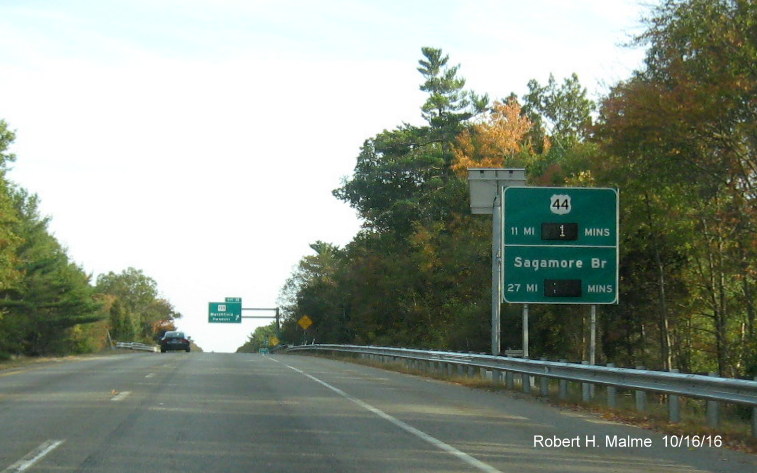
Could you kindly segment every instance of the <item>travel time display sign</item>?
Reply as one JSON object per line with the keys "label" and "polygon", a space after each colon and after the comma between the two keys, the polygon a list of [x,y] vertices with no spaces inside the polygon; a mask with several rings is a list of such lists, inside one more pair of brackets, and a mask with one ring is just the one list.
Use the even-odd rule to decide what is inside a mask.
{"label": "travel time display sign", "polygon": [[618,193],[616,189],[602,188],[508,187],[503,190],[503,297],[505,302],[516,303],[570,304],[612,304],[618,301]]}

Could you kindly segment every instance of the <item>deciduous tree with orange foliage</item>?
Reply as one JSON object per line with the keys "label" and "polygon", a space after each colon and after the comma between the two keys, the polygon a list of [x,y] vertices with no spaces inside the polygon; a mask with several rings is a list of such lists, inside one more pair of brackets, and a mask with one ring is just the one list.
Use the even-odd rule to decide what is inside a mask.
{"label": "deciduous tree with orange foliage", "polygon": [[504,167],[525,166],[532,158],[532,149],[526,138],[532,126],[531,121],[521,113],[521,107],[515,98],[512,97],[505,102],[495,101],[485,121],[465,129],[458,137],[453,151],[455,157],[452,168],[459,175],[464,176],[468,167]]}

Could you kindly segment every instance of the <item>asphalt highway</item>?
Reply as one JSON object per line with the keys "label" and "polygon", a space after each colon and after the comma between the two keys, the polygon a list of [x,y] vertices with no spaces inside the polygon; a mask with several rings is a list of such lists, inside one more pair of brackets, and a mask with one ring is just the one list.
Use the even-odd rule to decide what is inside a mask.
{"label": "asphalt highway", "polygon": [[756,457],[713,446],[693,447],[666,445],[663,435],[634,427],[607,422],[595,416],[559,409],[541,401],[467,388],[453,384],[320,358],[286,355],[221,354],[176,352],[123,354],[53,362],[20,369],[0,371],[0,473],[83,472],[113,473],[150,472],[325,472],[501,472],[505,473],[642,472],[757,472]]}

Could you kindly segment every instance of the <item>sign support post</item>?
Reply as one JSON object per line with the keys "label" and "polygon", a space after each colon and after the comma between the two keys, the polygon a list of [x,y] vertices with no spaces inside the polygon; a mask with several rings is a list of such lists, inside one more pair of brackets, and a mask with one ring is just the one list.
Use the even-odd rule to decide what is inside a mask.
{"label": "sign support post", "polygon": [[523,304],[522,311],[523,337],[523,358],[528,360],[529,356],[529,309],[528,304]]}
{"label": "sign support post", "polygon": [[590,327],[591,332],[590,335],[590,342],[589,365],[595,365],[596,359],[596,311],[597,307],[596,304],[592,304],[591,306],[590,318],[591,316]]}
{"label": "sign support post", "polygon": [[468,168],[468,175],[471,213],[476,214],[492,214],[493,218],[492,237],[492,297],[491,320],[491,353],[497,357],[501,351],[500,320],[501,314],[502,292],[502,212],[503,206],[500,190],[506,186],[525,186],[525,168]]}
{"label": "sign support post", "polygon": [[499,192],[495,197],[493,208],[492,247],[492,299],[491,316],[492,320],[491,327],[491,346],[492,354],[497,355],[501,352],[501,337],[500,333],[501,321],[502,282],[501,277],[501,247],[502,229],[501,220],[502,216],[501,209],[501,202]]}

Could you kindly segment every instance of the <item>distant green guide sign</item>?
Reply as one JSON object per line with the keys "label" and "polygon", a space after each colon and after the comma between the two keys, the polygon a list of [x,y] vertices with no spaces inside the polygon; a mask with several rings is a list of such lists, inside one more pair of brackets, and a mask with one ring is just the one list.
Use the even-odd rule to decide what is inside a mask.
{"label": "distant green guide sign", "polygon": [[605,188],[506,187],[504,191],[503,222],[503,295],[507,303],[576,304],[614,304],[618,299],[618,190]]}
{"label": "distant green guide sign", "polygon": [[241,323],[242,306],[241,302],[209,302],[209,312],[208,323]]}

